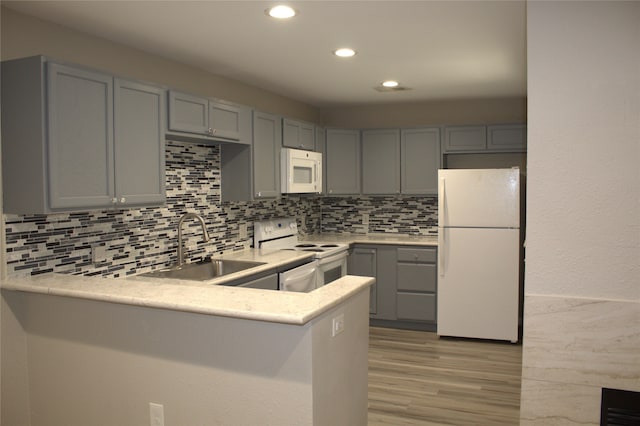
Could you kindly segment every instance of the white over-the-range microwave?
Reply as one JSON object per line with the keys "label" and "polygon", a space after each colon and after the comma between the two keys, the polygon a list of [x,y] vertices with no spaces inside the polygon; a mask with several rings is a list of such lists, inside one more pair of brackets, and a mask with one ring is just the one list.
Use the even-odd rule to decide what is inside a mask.
{"label": "white over-the-range microwave", "polygon": [[322,153],[289,148],[282,148],[281,153],[281,193],[322,193]]}

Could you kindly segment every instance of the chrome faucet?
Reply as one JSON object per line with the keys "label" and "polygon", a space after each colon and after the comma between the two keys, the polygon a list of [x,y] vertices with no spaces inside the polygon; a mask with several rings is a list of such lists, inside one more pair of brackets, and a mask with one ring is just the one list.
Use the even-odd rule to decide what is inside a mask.
{"label": "chrome faucet", "polygon": [[184,250],[183,243],[182,226],[184,221],[189,218],[193,218],[197,219],[200,223],[202,228],[203,238],[203,242],[209,241],[209,237],[204,220],[201,216],[195,213],[185,213],[180,219],[178,223],[178,247],[177,251],[178,261],[177,266],[179,267],[183,265],[184,261]]}

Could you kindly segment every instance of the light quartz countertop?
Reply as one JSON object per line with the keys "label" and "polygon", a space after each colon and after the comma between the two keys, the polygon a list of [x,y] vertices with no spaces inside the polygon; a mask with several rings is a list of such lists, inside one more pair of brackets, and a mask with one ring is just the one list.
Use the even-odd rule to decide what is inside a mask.
{"label": "light quartz countertop", "polygon": [[52,295],[163,309],[286,324],[303,325],[373,284],[374,278],[351,276],[346,276],[327,285],[308,293],[288,292],[219,285],[225,282],[260,273],[308,258],[312,254],[303,252],[249,249],[215,257],[220,258],[259,261],[267,264],[204,282],[135,276],[127,278],[110,278],[78,276],[52,273],[34,277],[9,279],[2,281],[2,290],[8,290]]}
{"label": "light quartz countertop", "polygon": [[349,244],[379,244],[400,245],[423,246],[428,246],[437,247],[438,243],[438,238],[436,235],[432,236],[406,235],[402,234],[382,233],[357,234],[353,233],[323,233],[321,234],[312,234],[304,237],[302,240],[318,242],[335,242]]}
{"label": "light quartz countertop", "polygon": [[[45,294],[180,311],[253,320],[302,325],[373,284],[374,279],[366,277],[346,276],[309,293],[287,292],[220,285],[272,271],[291,263],[298,263],[312,257],[312,253],[296,251],[247,249],[240,251],[212,257],[216,258],[266,262],[259,266],[206,281],[194,281],[145,277],[140,275],[123,278],[88,277],[53,273],[34,277],[5,279],[0,286],[5,290]],[[376,233],[370,234],[325,233],[306,236],[304,240],[318,242],[336,242],[348,244],[381,244],[437,247],[437,236],[422,236]]]}

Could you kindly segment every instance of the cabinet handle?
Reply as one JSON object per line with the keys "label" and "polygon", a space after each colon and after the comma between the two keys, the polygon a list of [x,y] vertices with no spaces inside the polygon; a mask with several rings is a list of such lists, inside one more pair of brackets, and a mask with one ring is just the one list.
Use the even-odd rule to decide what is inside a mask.
{"label": "cabinet handle", "polygon": [[113,197],[115,198],[112,198],[111,203],[113,204],[117,204],[118,201],[117,198]]}
{"label": "cabinet handle", "polygon": [[261,197],[261,192],[259,192],[255,195],[258,197]]}
{"label": "cabinet handle", "polygon": [[212,128],[208,128],[207,132],[209,135],[213,135],[213,130]]}
{"label": "cabinet handle", "polygon": [[123,204],[126,202],[126,198],[125,197],[121,197],[120,199],[120,203]]}

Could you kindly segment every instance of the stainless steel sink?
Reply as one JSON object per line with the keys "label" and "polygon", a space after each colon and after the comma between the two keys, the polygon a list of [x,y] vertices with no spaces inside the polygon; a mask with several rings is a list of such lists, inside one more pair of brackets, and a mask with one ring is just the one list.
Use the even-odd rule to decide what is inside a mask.
{"label": "stainless steel sink", "polygon": [[183,265],[141,274],[141,276],[159,278],[179,279],[200,281],[204,281],[225,275],[241,271],[265,264],[264,262],[244,261],[238,260],[216,259],[207,260]]}

